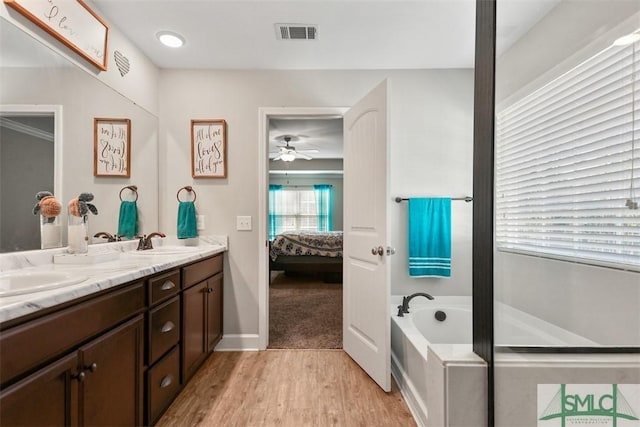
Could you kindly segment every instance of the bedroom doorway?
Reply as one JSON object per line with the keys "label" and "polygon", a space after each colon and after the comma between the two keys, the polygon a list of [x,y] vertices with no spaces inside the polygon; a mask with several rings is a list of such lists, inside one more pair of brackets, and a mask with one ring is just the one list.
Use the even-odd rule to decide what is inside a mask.
{"label": "bedroom doorway", "polygon": [[342,206],[342,113],[347,109],[337,108],[281,108],[261,111],[261,128],[264,132],[263,146],[264,169],[260,175],[265,188],[260,220],[261,234],[265,236],[265,259],[261,261],[261,278],[266,282],[260,285],[260,306],[265,308],[260,314],[260,328],[261,348],[342,348],[342,277],[341,236],[343,211]]}

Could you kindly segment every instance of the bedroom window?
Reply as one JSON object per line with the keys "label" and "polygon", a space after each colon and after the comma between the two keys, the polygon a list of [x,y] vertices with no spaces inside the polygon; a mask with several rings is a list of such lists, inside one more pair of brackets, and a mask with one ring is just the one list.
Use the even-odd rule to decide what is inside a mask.
{"label": "bedroom window", "polygon": [[612,46],[584,62],[538,90],[497,113],[496,144],[496,243],[500,251],[524,253],[591,264],[636,270],[640,269],[640,215],[637,193],[640,182],[640,144],[636,141],[640,131],[640,93],[638,60],[635,52],[638,43],[624,47]]}
{"label": "bedroom window", "polygon": [[332,231],[331,223],[332,187],[328,185],[304,186],[292,186],[270,185],[269,190],[269,239],[273,240],[276,235],[287,232],[314,231]]}

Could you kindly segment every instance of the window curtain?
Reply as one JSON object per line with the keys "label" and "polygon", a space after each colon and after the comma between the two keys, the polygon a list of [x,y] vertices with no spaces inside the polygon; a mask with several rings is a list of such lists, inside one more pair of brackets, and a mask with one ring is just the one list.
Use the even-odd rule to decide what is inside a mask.
{"label": "window curtain", "polygon": [[332,220],[332,185],[313,185],[316,198],[317,220],[317,231],[330,231],[333,229]]}
{"label": "window curtain", "polygon": [[277,213],[282,202],[282,185],[269,185],[269,240],[273,240],[278,233],[278,217]]}

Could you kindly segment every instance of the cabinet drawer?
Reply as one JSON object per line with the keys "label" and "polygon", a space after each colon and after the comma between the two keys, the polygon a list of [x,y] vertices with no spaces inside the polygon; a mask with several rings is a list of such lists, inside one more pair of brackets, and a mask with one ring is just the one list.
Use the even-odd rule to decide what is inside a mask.
{"label": "cabinet drawer", "polygon": [[208,278],[223,270],[223,260],[222,253],[213,257],[195,263],[183,268],[183,282],[182,284],[183,288],[187,288]]}
{"label": "cabinet drawer", "polygon": [[148,345],[149,343],[148,359],[149,365],[153,364],[157,359],[179,341],[180,329],[180,310],[179,297],[176,296],[165,303],[155,308],[149,312],[149,336]]}
{"label": "cabinet drawer", "polygon": [[169,405],[176,394],[179,390],[179,351],[177,346],[172,351],[147,372],[147,378],[148,420],[147,424],[153,424]]}
{"label": "cabinet drawer", "polygon": [[149,305],[152,306],[157,303],[170,297],[177,294],[180,289],[180,270],[173,270],[172,272],[155,277],[149,280]]}

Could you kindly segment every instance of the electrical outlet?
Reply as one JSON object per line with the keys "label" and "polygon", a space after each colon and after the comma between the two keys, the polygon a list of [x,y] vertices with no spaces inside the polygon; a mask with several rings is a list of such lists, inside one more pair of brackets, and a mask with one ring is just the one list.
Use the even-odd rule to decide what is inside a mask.
{"label": "electrical outlet", "polygon": [[248,231],[252,230],[252,217],[250,216],[237,216],[237,230],[242,231]]}
{"label": "electrical outlet", "polygon": [[204,230],[205,228],[205,216],[203,215],[197,215],[197,230]]}

